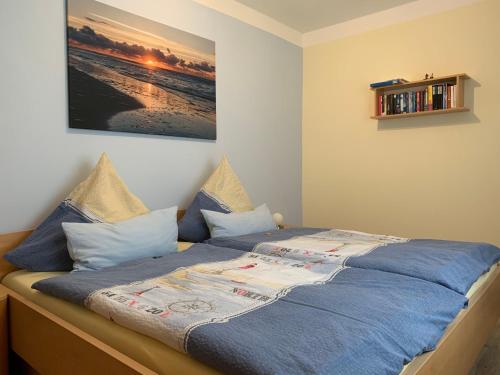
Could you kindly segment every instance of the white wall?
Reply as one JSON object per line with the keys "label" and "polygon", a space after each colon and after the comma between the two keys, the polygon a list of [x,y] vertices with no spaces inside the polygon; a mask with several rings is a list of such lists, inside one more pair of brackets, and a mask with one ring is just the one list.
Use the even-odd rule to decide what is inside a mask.
{"label": "white wall", "polygon": [[0,233],[35,227],[91,169],[102,151],[108,152],[120,174],[132,190],[152,209],[177,204],[184,208],[202,182],[211,172],[223,154],[227,154],[255,204],[267,203],[273,211],[281,211],[289,223],[301,223],[301,126],[302,52],[300,48],[271,35],[188,0],[105,0],[108,4],[216,41],[217,89],[217,142],[68,129],[65,45],[65,9],[63,0],[20,0],[3,2],[0,14],[0,171]]}

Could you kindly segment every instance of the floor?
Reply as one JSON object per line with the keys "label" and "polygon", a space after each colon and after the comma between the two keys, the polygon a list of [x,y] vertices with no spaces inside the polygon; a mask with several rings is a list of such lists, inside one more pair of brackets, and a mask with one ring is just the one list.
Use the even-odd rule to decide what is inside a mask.
{"label": "floor", "polygon": [[474,367],[468,375],[496,375],[500,374],[500,319],[497,324],[494,332],[481,352],[479,358]]}

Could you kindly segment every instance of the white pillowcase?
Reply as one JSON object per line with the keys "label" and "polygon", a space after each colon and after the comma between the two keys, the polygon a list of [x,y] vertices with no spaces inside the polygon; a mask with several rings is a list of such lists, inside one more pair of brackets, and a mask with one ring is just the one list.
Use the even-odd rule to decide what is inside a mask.
{"label": "white pillowcase", "polygon": [[251,211],[232,213],[222,213],[214,211],[205,210],[201,210],[207,224],[212,238],[234,236],[256,233],[278,229],[268,208],[267,205],[264,204]]}
{"label": "white pillowcase", "polygon": [[147,214],[135,217],[131,219],[115,223],[61,223],[67,238],[69,254],[74,261],[73,269],[77,271],[88,270],[97,270],[135,259],[167,255],[177,251],[177,237],[178,233],[177,220],[177,207],[153,211]]}

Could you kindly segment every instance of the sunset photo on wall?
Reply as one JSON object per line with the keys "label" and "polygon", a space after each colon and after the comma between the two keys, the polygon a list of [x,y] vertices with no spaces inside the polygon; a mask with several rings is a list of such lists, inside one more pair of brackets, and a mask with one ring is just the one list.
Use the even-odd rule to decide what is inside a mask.
{"label": "sunset photo on wall", "polygon": [[69,89],[69,128],[137,133],[216,140],[216,101],[215,42],[197,36],[92,0],[67,0],[68,85]]}

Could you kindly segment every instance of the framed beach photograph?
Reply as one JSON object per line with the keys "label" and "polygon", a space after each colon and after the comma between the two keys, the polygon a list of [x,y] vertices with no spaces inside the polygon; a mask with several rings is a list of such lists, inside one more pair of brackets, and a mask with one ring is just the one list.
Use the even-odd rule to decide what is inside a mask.
{"label": "framed beach photograph", "polygon": [[215,42],[147,19],[101,3],[93,0],[67,0],[67,41],[69,108],[69,128],[148,134],[216,140],[216,89]]}

